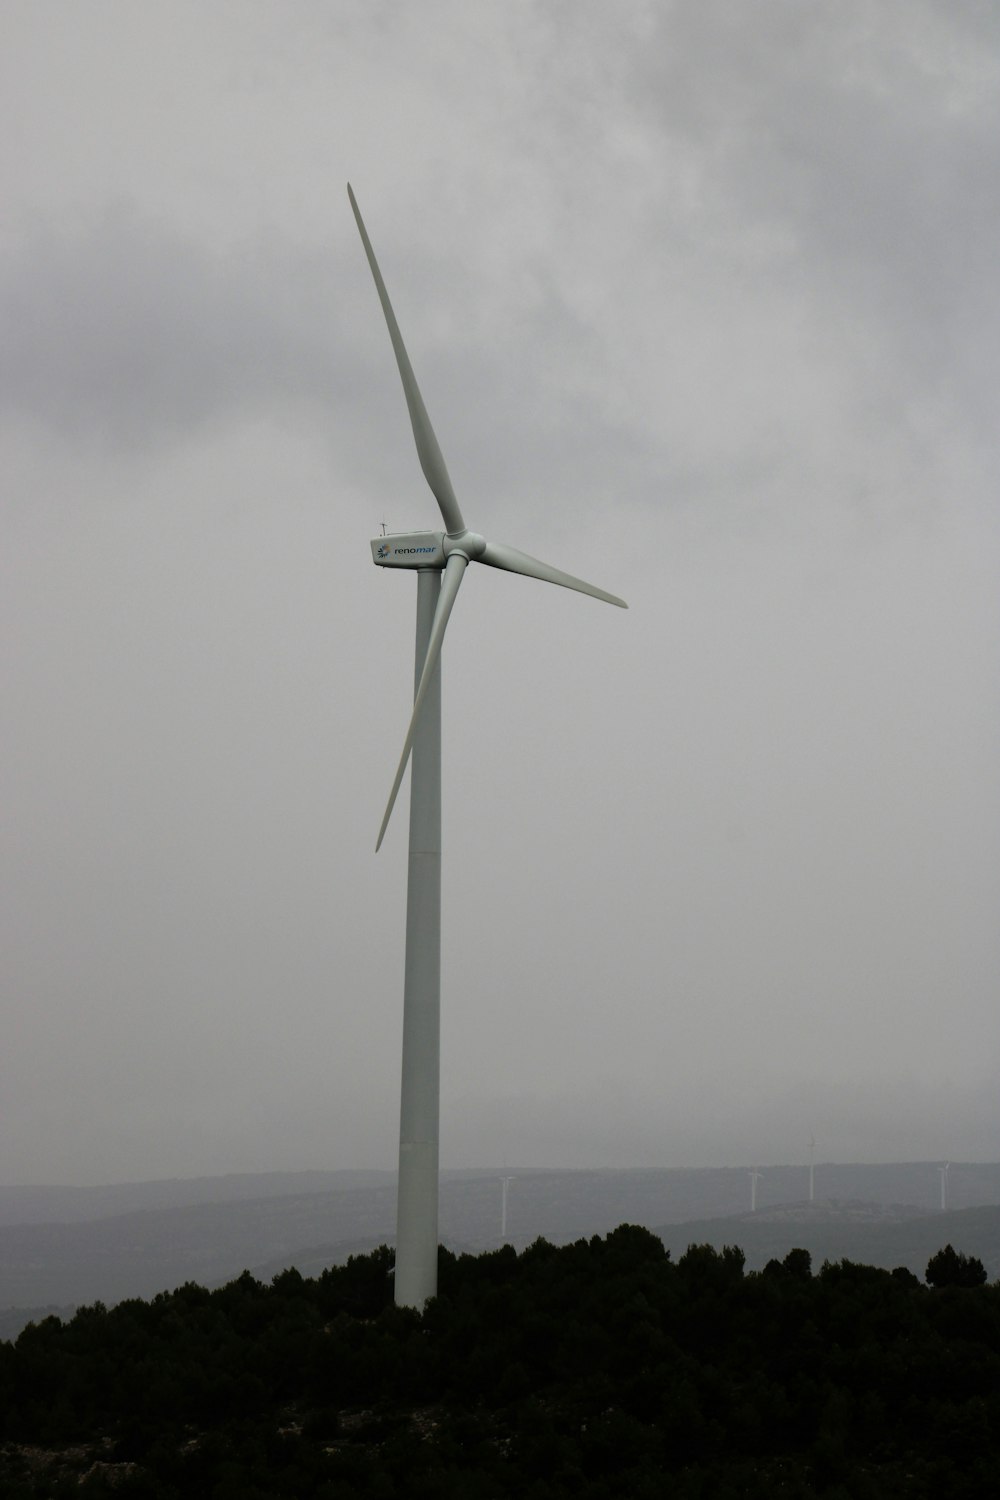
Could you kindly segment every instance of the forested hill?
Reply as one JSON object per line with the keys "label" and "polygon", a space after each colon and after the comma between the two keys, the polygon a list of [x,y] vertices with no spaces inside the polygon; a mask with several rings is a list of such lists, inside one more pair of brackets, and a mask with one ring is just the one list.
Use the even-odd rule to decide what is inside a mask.
{"label": "forested hill", "polygon": [[902,1265],[920,1275],[944,1237],[982,1260],[990,1278],[1000,1277],[1000,1206],[961,1209],[943,1216],[884,1212],[866,1203],[793,1204],[721,1220],[708,1220],[653,1227],[676,1259],[692,1243],[709,1243],[717,1248],[736,1241],[744,1251],[748,1268],[761,1269],[771,1258],[782,1258],[792,1246],[809,1249],[814,1261],[849,1259],[888,1268]]}
{"label": "forested hill", "polygon": [[740,1249],[692,1246],[676,1262],[649,1230],[623,1225],[610,1234],[558,1248],[540,1240],[519,1254],[510,1247],[475,1257],[441,1253],[440,1294],[421,1315],[391,1306],[391,1253],[384,1248],[308,1279],[290,1270],[263,1284],[248,1273],[214,1293],[191,1284],[153,1299],[81,1309],[68,1324],[49,1318],[0,1347],[1,1492],[5,1497],[134,1495],[156,1500],[209,1496],[215,1500],[487,1499],[512,1495],[532,1500],[641,1500],[792,1496],[891,1500],[897,1496],[975,1500],[994,1493],[1000,1465],[1000,1285],[982,1285],[983,1267],[953,1251],[934,1258],[931,1290],[905,1269],[887,1271],[841,1261],[813,1272],[807,1251],[796,1250],[748,1275]]}
{"label": "forested hill", "polygon": [[[936,1244],[972,1233],[968,1224],[951,1222],[974,1209],[984,1217],[975,1253],[991,1263],[1000,1237],[987,1223],[989,1206],[1000,1216],[1000,1163],[951,1163],[947,1181],[947,1214],[941,1213],[941,1169],[932,1163],[818,1164],[815,1169],[816,1202],[808,1202],[809,1170],[800,1166],[766,1166],[757,1186],[756,1214],[750,1215],[750,1185],[746,1169],[537,1170],[445,1172],[440,1185],[441,1240],[456,1252],[494,1249],[501,1241],[503,1182],[507,1181],[506,1237],[519,1249],[542,1237],[558,1245],[609,1231],[622,1222],[640,1224],[668,1237],[676,1257],[690,1242],[741,1243],[753,1268],[797,1245],[808,1245],[816,1259],[850,1259],[920,1271]],[[384,1172],[270,1174],[85,1188],[0,1188],[0,1337],[11,1337],[42,1309],[146,1296],[189,1280],[218,1286],[249,1266],[262,1279],[291,1264],[307,1275],[392,1239],[395,1226],[396,1174]],[[775,1223],[777,1237],[767,1241],[768,1221]],[[905,1224],[923,1218],[923,1228]]]}

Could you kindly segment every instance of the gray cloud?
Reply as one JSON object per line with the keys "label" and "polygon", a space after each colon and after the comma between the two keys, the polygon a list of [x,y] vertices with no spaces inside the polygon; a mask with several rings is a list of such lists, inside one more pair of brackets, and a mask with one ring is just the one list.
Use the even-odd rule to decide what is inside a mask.
{"label": "gray cloud", "polygon": [[470,570],[445,648],[445,1161],[686,1164],[786,1157],[814,1133],[827,1156],[996,1154],[996,844],[1000,835],[994,281],[997,46],[972,7],[729,5],[339,7],[321,14],[264,3],[239,17],[179,1],[167,11],[58,6],[63,47],[34,10],[19,11],[0,92],[19,121],[0,146],[11,186],[0,248],[3,640],[4,936],[3,1179],[86,1180],[275,1167],[392,1165],[397,1122],[404,816],[376,861],[372,848],[411,693],[412,588],[370,568],[366,541],[378,525],[433,525],[388,341],[343,189],[353,179],[455,482],[473,525],[626,595],[629,615],[484,569]]}
{"label": "gray cloud", "polygon": [[8,337],[0,403],[9,415],[29,416],[56,433],[140,446],[175,441],[186,431],[233,419],[238,413],[326,394],[331,405],[346,400],[350,386],[345,362],[330,345],[331,282],[320,283],[319,268],[290,255],[267,258],[263,246],[243,258],[220,255],[120,204],[85,229],[37,228],[7,252],[0,270],[0,311]]}

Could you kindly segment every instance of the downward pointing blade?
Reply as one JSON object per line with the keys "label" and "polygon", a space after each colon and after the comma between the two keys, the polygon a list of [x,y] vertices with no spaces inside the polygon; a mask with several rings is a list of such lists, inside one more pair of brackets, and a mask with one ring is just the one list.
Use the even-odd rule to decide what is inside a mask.
{"label": "downward pointing blade", "polygon": [[628,608],[625,600],[503,544],[487,542],[485,548],[477,557],[477,561],[501,569],[517,573],[578,591],[622,608]]}
{"label": "downward pointing blade", "polygon": [[417,384],[373,249],[352,190],[348,183],[348,193],[380,300],[398,365],[407,404],[421,468],[437,501],[448,532],[457,535],[465,530],[465,523],[437,440]]}
{"label": "downward pointing blade", "polygon": [[376,853],[380,849],[405,771],[408,762],[419,717],[436,666],[440,656],[445,631],[468,561],[461,553],[451,553],[446,562],[420,679],[415,695],[412,714],[396,776],[390,794],[376,844]]}

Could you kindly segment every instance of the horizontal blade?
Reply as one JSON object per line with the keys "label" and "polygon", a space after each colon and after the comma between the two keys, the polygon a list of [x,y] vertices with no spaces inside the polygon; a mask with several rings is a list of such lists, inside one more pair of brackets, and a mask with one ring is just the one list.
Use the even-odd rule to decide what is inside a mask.
{"label": "horizontal blade", "polygon": [[484,550],[475,559],[484,564],[562,586],[591,596],[622,608],[628,608],[625,600],[503,544],[487,542]]}
{"label": "horizontal blade", "polygon": [[419,458],[424,475],[437,501],[448,532],[457,534],[465,530],[465,523],[444,460],[416,381],[373,249],[352,190],[348,183],[349,196],[387,324],[401,378]]}
{"label": "horizontal blade", "polygon": [[376,853],[380,849],[405,771],[409,758],[420,714],[434,671],[439,659],[445,631],[468,560],[461,553],[452,553],[448,558],[442,577],[440,591],[432,624],[420,679],[414,698],[414,705],[399,765],[382,822],[376,846]]}

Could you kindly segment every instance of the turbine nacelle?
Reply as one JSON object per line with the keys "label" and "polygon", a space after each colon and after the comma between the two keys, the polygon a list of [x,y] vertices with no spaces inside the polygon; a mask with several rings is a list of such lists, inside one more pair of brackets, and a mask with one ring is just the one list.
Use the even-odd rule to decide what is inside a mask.
{"label": "turbine nacelle", "polygon": [[444,545],[446,538],[444,533],[428,531],[411,533],[391,533],[371,540],[373,561],[378,566],[416,569],[423,568],[443,569],[447,560]]}
{"label": "turbine nacelle", "polygon": [[487,550],[487,539],[476,533],[466,530],[456,535],[440,532],[390,533],[371,540],[373,561],[379,566],[419,569],[426,568],[443,569],[450,555],[457,553],[469,560],[479,560]]}

